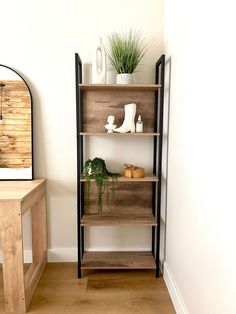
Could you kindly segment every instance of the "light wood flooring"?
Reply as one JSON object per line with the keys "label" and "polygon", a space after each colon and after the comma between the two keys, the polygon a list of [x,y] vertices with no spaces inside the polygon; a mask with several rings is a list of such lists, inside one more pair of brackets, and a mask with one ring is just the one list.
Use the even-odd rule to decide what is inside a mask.
{"label": "light wood flooring", "polygon": [[[82,279],[77,279],[75,263],[48,263],[31,302],[28,313],[36,314],[129,314],[172,314],[176,313],[174,309],[164,282],[163,278],[155,278],[154,271],[150,270],[140,271],[116,271],[112,270],[90,271],[83,271],[83,275]],[[2,269],[0,264],[0,313],[5,313],[4,308],[2,273]]]}

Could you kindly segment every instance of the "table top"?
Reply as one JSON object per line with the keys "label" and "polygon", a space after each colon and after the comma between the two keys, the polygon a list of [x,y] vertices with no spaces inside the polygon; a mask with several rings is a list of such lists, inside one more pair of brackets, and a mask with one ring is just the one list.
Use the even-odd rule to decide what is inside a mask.
{"label": "table top", "polygon": [[27,181],[0,181],[0,201],[20,201],[24,199],[27,195],[36,189],[46,181],[46,179],[35,179],[37,180]]}

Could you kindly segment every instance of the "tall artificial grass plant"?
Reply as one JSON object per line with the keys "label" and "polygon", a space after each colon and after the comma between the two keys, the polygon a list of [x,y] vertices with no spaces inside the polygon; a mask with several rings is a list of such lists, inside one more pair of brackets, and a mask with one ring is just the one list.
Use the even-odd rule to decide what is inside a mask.
{"label": "tall artificial grass plant", "polygon": [[106,53],[112,67],[116,70],[118,74],[125,73],[132,74],[136,69],[145,54],[147,50],[149,45],[144,43],[143,39],[141,35],[140,31],[132,30],[132,29],[125,33],[120,33],[114,32],[108,36],[107,42]]}

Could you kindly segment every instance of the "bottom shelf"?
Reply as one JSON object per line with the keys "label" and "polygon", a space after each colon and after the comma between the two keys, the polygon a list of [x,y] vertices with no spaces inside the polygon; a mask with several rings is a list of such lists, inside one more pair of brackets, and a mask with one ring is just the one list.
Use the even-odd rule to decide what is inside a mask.
{"label": "bottom shelf", "polygon": [[85,252],[82,260],[81,269],[156,269],[156,264],[153,256],[151,252],[137,251],[133,252],[129,252]]}

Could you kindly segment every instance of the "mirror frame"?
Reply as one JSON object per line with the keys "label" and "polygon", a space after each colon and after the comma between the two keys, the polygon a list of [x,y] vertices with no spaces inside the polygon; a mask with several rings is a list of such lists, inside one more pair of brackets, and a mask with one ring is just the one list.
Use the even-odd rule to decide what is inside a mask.
{"label": "mirror frame", "polygon": [[22,80],[25,84],[28,90],[30,95],[31,105],[31,149],[32,167],[31,178],[27,179],[1,179],[0,177],[0,181],[30,181],[34,180],[34,154],[33,137],[33,99],[31,91],[27,83],[21,74],[20,75],[17,71],[10,67],[2,64],[0,64],[0,66],[4,67],[12,71],[18,75]]}

